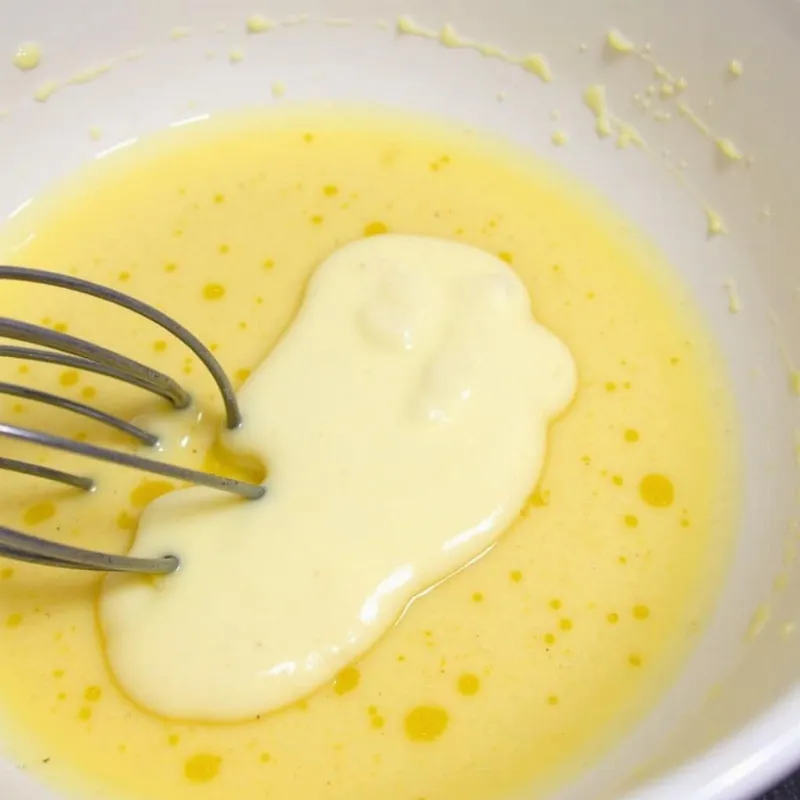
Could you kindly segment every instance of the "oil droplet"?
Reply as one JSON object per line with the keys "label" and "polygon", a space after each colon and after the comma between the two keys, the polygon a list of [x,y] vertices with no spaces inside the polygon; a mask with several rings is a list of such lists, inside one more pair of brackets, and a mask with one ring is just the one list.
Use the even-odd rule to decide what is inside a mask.
{"label": "oil droplet", "polygon": [[49,501],[46,501],[36,504],[28,508],[25,512],[23,517],[24,521],[27,525],[37,525],[50,519],[55,515],[56,511],[55,504]]}
{"label": "oil droplet", "polygon": [[549,633],[543,637],[546,644],[550,645],[554,644],[556,640],[554,635]]}
{"label": "oil droplet", "polygon": [[323,194],[327,197],[331,197],[336,196],[339,192],[338,186],[333,185],[327,185],[323,187]]}
{"label": "oil droplet", "polygon": [[223,194],[219,193],[214,196],[214,203],[217,204],[221,204],[225,202],[225,197]]}
{"label": "oil droplet", "polygon": [[514,570],[510,572],[510,579],[514,582],[521,582],[523,578],[522,572],[518,570]]}
{"label": "oil droplet", "polygon": [[548,705],[553,706],[558,705],[559,701],[559,697],[555,695],[552,695],[548,696],[547,701]]}
{"label": "oil droplet", "polygon": [[22,615],[18,613],[15,613],[8,616],[6,620],[6,626],[10,628],[16,628],[21,624],[23,619]]}
{"label": "oil droplet", "polygon": [[371,717],[371,726],[376,729],[380,729],[384,727],[385,723],[385,720],[381,715],[377,714]]}
{"label": "oil droplet", "polygon": [[324,217],[321,215],[313,215],[310,219],[311,224],[317,225],[321,225],[324,221]]}
{"label": "oil droplet", "polygon": [[174,747],[178,745],[180,741],[180,736],[177,734],[170,734],[167,741],[170,746]]}
{"label": "oil droplet", "polygon": [[558,599],[553,599],[549,601],[549,607],[554,610],[559,610],[562,606],[562,602]]}
{"label": "oil droplet", "polygon": [[624,516],[624,522],[626,526],[630,528],[634,528],[638,527],[639,522],[637,517],[629,514]]}
{"label": "oil droplet", "polygon": [[638,620],[643,620],[647,619],[650,615],[650,611],[648,607],[644,605],[634,605],[632,612],[634,618]]}
{"label": "oil droplet", "polygon": [[267,270],[271,270],[275,265],[275,263],[273,259],[265,259],[262,264],[263,268]]}
{"label": "oil droplet", "polygon": [[211,781],[218,775],[222,761],[220,757],[213,754],[203,753],[197,753],[186,761],[184,767],[184,775],[190,781],[196,783],[206,783]]}
{"label": "oil droplet", "polygon": [[618,475],[614,475],[613,477],[612,475],[612,481],[616,486],[620,486],[620,487],[624,484],[624,480],[622,476]]}
{"label": "oil droplet", "polygon": [[65,673],[63,669],[57,669],[52,672],[53,678],[59,679],[63,677]]}
{"label": "oil droplet", "polygon": [[605,383],[605,390],[608,392],[615,392],[617,388],[617,387],[616,383],[610,381]]}
{"label": "oil droplet", "polygon": [[119,515],[117,519],[117,525],[122,531],[132,532],[136,530],[137,526],[137,520],[127,512],[123,511]]}
{"label": "oil droplet", "polygon": [[634,443],[639,441],[639,434],[636,430],[632,429],[627,429],[624,433],[624,440],[630,443]]}
{"label": "oil droplet", "polygon": [[260,762],[265,764],[270,762],[272,757],[270,753],[268,752],[262,752],[259,758]]}
{"label": "oil droplet", "polygon": [[388,232],[388,226],[384,223],[380,221],[374,221],[367,224],[364,229],[364,236],[366,237],[384,234]]}
{"label": "oil droplet", "polygon": [[61,386],[66,388],[71,387],[78,383],[80,376],[77,370],[67,370],[62,373],[59,378],[59,382]]}
{"label": "oil droplet", "polygon": [[203,298],[209,301],[217,301],[224,297],[225,293],[225,287],[220,284],[216,284],[212,283],[205,286],[203,290]]}
{"label": "oil droplet", "polygon": [[649,474],[642,479],[639,489],[642,500],[650,506],[662,508],[672,505],[674,498],[674,488],[672,483],[666,476],[659,474]]}
{"label": "oil droplet", "polygon": [[92,709],[88,707],[82,707],[78,713],[78,717],[83,721],[87,721],[91,718],[92,714]]}
{"label": "oil droplet", "polygon": [[102,695],[102,689],[98,686],[90,686],[85,689],[84,696],[87,702],[97,702],[101,699]]}
{"label": "oil droplet", "polygon": [[465,673],[460,676],[457,683],[457,688],[460,693],[465,696],[472,696],[478,693],[480,686],[480,680],[476,675],[469,673]]}
{"label": "oil droplet", "polygon": [[617,624],[619,620],[619,615],[616,613],[612,612],[607,615],[607,620],[609,624]]}
{"label": "oil droplet", "polygon": [[130,493],[130,501],[132,505],[139,508],[143,508],[160,497],[172,491],[174,487],[170,482],[159,480],[145,480],[135,489]]}
{"label": "oil droplet", "polygon": [[177,268],[177,264],[170,262],[171,263],[167,263],[164,267],[164,271],[168,273],[176,272]]}
{"label": "oil droplet", "polygon": [[476,603],[478,603],[483,602],[484,598],[484,595],[480,592],[475,592],[472,596],[472,601]]}
{"label": "oil droplet", "polygon": [[405,719],[405,731],[408,739],[417,742],[430,742],[440,737],[445,731],[449,721],[447,710],[437,706],[418,706],[408,713]]}
{"label": "oil droplet", "polygon": [[304,134],[303,138],[304,142],[311,144],[314,140],[314,136],[313,133],[308,132]]}
{"label": "oil droplet", "polygon": [[629,665],[633,667],[640,667],[642,663],[641,655],[635,653],[629,655],[628,660]]}
{"label": "oil droplet", "polygon": [[96,397],[97,391],[94,387],[86,386],[81,390],[81,396],[86,400],[91,400]]}
{"label": "oil droplet", "polygon": [[333,686],[335,694],[343,695],[354,690],[358,685],[360,681],[360,673],[355,667],[346,667],[335,677]]}
{"label": "oil droplet", "polygon": [[564,631],[568,631],[572,629],[573,625],[572,621],[568,618],[560,619],[559,625],[560,629]]}
{"label": "oil droplet", "polygon": [[223,244],[219,245],[218,250],[220,254],[228,254],[230,251],[230,246],[227,244]]}
{"label": "oil droplet", "polygon": [[498,253],[498,258],[510,265],[513,264],[513,254],[507,251],[503,251]]}

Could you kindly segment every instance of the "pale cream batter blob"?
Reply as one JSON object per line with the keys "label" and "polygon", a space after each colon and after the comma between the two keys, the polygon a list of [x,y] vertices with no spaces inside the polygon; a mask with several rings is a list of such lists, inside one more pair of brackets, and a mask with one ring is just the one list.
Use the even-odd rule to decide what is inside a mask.
{"label": "pale cream batter blob", "polygon": [[326,682],[375,643],[416,595],[486,551],[516,515],[539,478],[549,421],[571,401],[576,385],[575,365],[567,348],[532,318],[528,293],[515,273],[501,259],[471,246],[428,237],[385,235],[361,240],[339,250],[317,269],[295,322],[240,392],[245,425],[227,440],[230,448],[258,455],[269,467],[268,495],[260,502],[235,501],[204,489],[188,489],[162,497],[145,510],[132,554],[176,553],[182,561],[180,572],[155,582],[119,577],[107,582],[100,606],[110,665],[124,689],[141,705],[168,717],[219,720],[240,719],[292,703]]}

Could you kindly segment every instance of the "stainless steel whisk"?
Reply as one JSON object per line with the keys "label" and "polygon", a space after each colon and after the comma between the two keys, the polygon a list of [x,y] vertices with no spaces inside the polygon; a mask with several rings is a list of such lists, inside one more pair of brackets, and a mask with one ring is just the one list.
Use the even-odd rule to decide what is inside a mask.
{"label": "stainless steel whisk", "polygon": [[[116,379],[164,398],[176,409],[187,409],[192,401],[190,394],[167,375],[97,344],[43,327],[0,316],[0,338],[20,342],[23,346],[0,344],[0,357],[55,364]],[[225,372],[209,350],[187,329],[155,308],[118,291],[71,276],[22,267],[0,266],[0,280],[41,284],[87,295],[131,311],[155,323],[188,346],[210,372],[222,395],[228,428],[233,430],[241,425],[242,419],[234,390]],[[100,571],[168,574],[180,566],[177,557],[170,554],[151,559],[115,555],[62,544],[0,526],[0,556],[47,566]],[[10,438],[227,492],[248,500],[258,500],[267,490],[263,486],[181,467],[151,459],[6,423],[0,419],[0,437]],[[0,393],[47,405],[91,419],[115,429],[150,447],[158,447],[158,437],[139,427],[88,405],[12,383],[0,382]],[[60,483],[87,492],[97,489],[92,478],[0,456],[0,469]]]}

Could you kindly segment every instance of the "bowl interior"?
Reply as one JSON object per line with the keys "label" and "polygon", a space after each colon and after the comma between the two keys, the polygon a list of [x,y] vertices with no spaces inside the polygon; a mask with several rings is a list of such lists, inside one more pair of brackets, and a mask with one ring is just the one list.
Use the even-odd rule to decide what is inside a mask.
{"label": "bowl interior", "polygon": [[[308,13],[264,37],[247,37],[244,21],[254,10],[249,0],[162,0],[158,3],[30,0],[8,8],[0,34],[0,104],[11,113],[0,122],[0,219],[11,215],[44,187],[81,164],[168,125],[183,125],[219,110],[274,103],[268,88],[273,81],[285,83],[290,100],[372,101],[440,115],[502,135],[555,160],[603,193],[655,240],[692,291],[722,345],[732,376],[744,429],[745,493],[740,539],[717,614],[679,680],[656,710],[604,761],[563,792],[563,797],[618,796],[626,791],[645,797],[744,797],[790,770],[800,737],[800,696],[793,688],[800,666],[800,638],[791,634],[800,591],[794,577],[797,400],[792,391],[793,358],[800,359],[796,254],[800,251],[797,200],[800,195],[800,108],[793,100],[800,67],[800,5],[790,0],[703,0],[645,4],[629,0],[531,0],[439,0],[275,0],[266,12],[277,20]],[[698,111],[715,135],[730,137],[753,161],[732,163],[671,99],[669,124],[639,112],[643,88],[658,81],[651,62],[614,53],[605,44],[606,31],[614,26],[638,43],[652,42],[652,60],[688,81],[680,100]],[[547,84],[503,61],[394,30],[402,13],[435,30],[450,22],[460,33],[518,54],[541,52],[548,57],[556,79]],[[604,83],[614,112],[636,125],[649,147],[618,150],[597,138],[581,92],[592,83]],[[32,98],[42,83],[113,62],[113,69],[96,80],[62,90],[42,104]],[[39,800],[51,796],[8,765],[0,765],[0,795]],[[20,74],[10,66],[10,55],[22,40],[44,42],[45,62],[36,71]],[[570,136],[570,147],[555,149],[550,144],[554,108]],[[708,237],[706,208],[722,214],[730,235]],[[731,313],[726,282],[738,285],[742,311]],[[742,59],[746,74],[735,82],[726,71],[731,59]],[[247,49],[247,58],[234,66],[226,58],[234,46]],[[102,144],[87,136],[91,125],[104,129]],[[172,32],[183,27],[190,35],[173,39]]]}

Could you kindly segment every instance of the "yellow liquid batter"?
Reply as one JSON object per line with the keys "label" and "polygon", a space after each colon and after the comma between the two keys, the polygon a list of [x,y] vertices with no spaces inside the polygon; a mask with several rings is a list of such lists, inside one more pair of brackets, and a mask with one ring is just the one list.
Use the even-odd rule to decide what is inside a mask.
{"label": "yellow liquid batter", "polygon": [[[415,601],[401,620],[363,659],[342,671],[334,682],[289,709],[244,724],[185,724],[158,719],[127,701],[108,675],[95,622],[98,577],[3,562],[0,566],[0,699],[10,752],[28,770],[81,796],[161,800],[249,798],[484,800],[532,785],[539,793],[597,757],[657,700],[702,630],[725,566],[734,528],[738,443],[725,380],[713,344],[657,253],[596,199],[539,164],[476,136],[400,116],[311,109],[214,121],[176,130],[95,164],[58,194],[37,200],[0,237],[2,261],[66,271],[123,289],[164,309],[213,346],[224,367],[241,383],[292,320],[311,272],[334,249],[363,235],[388,231],[451,238],[479,246],[511,263],[530,291],[534,316],[567,344],[577,363],[580,387],[569,411],[552,426],[543,477],[517,520],[489,554]],[[208,414],[175,419],[187,439],[168,450],[169,459],[194,466],[215,464],[209,452],[221,409],[209,378],[181,346],[138,318],[82,297],[8,283],[0,288],[0,313],[47,324],[118,348],[181,379]],[[125,551],[142,508],[169,486],[129,471],[24,449],[25,455],[97,476],[100,490],[92,497],[6,473],[0,482],[0,523],[86,547]],[[132,418],[163,412],[160,402],[96,376],[4,360],[0,377],[91,402]],[[125,447],[126,441],[82,420],[0,397],[0,419]],[[3,454],[20,457],[24,448],[2,441]]]}

